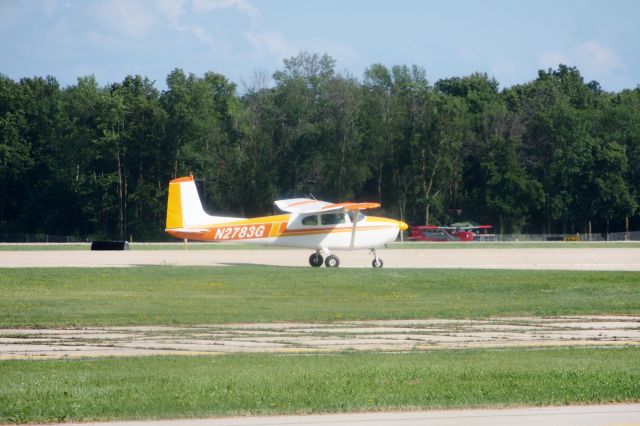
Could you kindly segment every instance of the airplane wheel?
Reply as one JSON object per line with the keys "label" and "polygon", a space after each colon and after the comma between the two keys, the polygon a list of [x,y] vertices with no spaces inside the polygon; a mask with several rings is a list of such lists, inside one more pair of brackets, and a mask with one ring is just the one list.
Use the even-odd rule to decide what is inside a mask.
{"label": "airplane wheel", "polygon": [[309,262],[312,267],[319,267],[323,264],[323,260],[324,260],[321,254],[319,253],[313,253],[309,258]]}
{"label": "airplane wheel", "polygon": [[328,267],[338,267],[340,263],[338,257],[334,255],[331,255],[327,257],[325,261],[325,266]]}
{"label": "airplane wheel", "polygon": [[383,266],[383,262],[382,259],[378,258],[375,258],[372,262],[372,266],[375,268],[380,268]]}

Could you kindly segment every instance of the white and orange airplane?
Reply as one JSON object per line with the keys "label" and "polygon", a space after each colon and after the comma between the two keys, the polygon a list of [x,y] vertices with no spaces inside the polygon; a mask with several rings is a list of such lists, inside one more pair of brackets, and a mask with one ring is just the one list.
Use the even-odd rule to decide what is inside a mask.
{"label": "white and orange airplane", "polygon": [[327,267],[337,267],[340,263],[339,258],[330,252],[335,249],[370,249],[374,257],[372,267],[383,267],[383,261],[377,257],[375,249],[395,240],[399,232],[407,229],[408,225],[403,222],[381,217],[365,216],[359,211],[379,207],[379,203],[345,203],[335,204],[308,198],[298,198],[275,201],[276,206],[287,214],[252,218],[243,218],[212,216],[204,211],[193,176],[170,180],[165,231],[175,237],[187,240],[212,241],[220,242],[229,241],[306,248],[316,250],[309,258],[310,266],[319,267],[324,263]]}

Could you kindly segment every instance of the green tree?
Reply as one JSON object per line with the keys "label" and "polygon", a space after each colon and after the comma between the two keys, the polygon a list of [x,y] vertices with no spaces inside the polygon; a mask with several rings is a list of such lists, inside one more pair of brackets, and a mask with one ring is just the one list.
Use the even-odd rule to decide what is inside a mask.
{"label": "green tree", "polygon": [[365,70],[362,95],[362,103],[360,125],[369,156],[369,162],[373,173],[368,192],[374,194],[376,199],[381,201],[386,193],[383,189],[383,182],[389,180],[387,176],[387,161],[392,155],[392,147],[396,131],[394,123],[396,91],[391,71],[385,66],[381,64],[375,64]]}
{"label": "green tree", "polygon": [[437,121],[434,93],[426,78],[425,70],[419,67],[394,66],[390,69],[380,64],[375,64],[365,71],[363,97],[363,105],[362,132],[370,157],[371,180],[368,188],[375,188],[378,198],[386,206],[389,213],[399,215],[402,219],[413,220],[430,220],[431,208],[438,199],[441,191],[443,163],[444,156],[439,144],[440,136],[435,129]]}
{"label": "green tree", "polygon": [[72,195],[60,176],[67,166],[60,160],[60,153],[64,146],[64,135],[68,128],[67,118],[63,107],[62,92],[56,79],[52,77],[43,78],[35,77],[21,80],[19,84],[22,95],[22,105],[24,117],[24,126],[21,130],[22,137],[29,145],[29,155],[33,163],[25,177],[21,191],[25,196],[19,216],[19,223],[24,232],[36,233],[67,234],[73,225],[69,220],[69,211],[73,208]]}
{"label": "green tree", "polygon": [[277,128],[278,107],[275,101],[275,90],[267,88],[262,88],[258,90],[251,90],[242,97],[242,106],[236,109],[239,129],[239,148],[243,155],[243,160],[240,165],[240,173],[243,177],[240,193],[245,213],[252,215],[263,215],[272,211],[273,201],[277,196],[279,191],[277,187],[279,169],[276,154],[273,143]]}
{"label": "green tree", "polygon": [[[484,195],[486,191],[487,177],[483,170],[484,155],[488,153],[487,149],[483,151],[481,147],[491,147],[495,138],[516,138],[512,129],[512,118],[507,110],[498,90],[498,84],[496,80],[480,73],[475,73],[461,78],[457,77],[441,80],[436,83],[436,89],[450,103],[457,102],[457,108],[451,112],[443,111],[446,121],[458,116],[457,122],[450,126],[458,142],[449,149],[452,161],[458,168],[451,182],[446,199],[449,211],[463,211],[466,216],[475,220],[492,220],[487,210]],[[452,221],[455,219],[449,216],[448,220]]]}
{"label": "green tree", "polygon": [[182,70],[176,69],[167,78],[168,91],[161,96],[161,103],[167,114],[166,145],[172,169],[172,178],[191,173],[205,181],[205,194],[207,199],[215,200],[220,211],[232,212],[242,210],[241,200],[237,186],[241,183],[240,168],[236,166],[243,156],[237,143],[238,135],[235,109],[240,105],[235,96],[235,85],[219,74],[207,72],[202,79],[192,74],[187,77]]}
{"label": "green tree", "polygon": [[327,141],[324,145],[324,150],[321,154],[322,162],[321,166],[327,177],[323,183],[322,192],[331,195],[339,200],[352,199],[360,193],[363,184],[369,176],[368,154],[362,138],[358,121],[361,113],[360,90],[358,83],[354,79],[336,76],[327,82],[325,94],[327,100],[324,107],[323,120],[326,124]]}
{"label": "green tree", "polygon": [[72,233],[82,236],[96,235],[100,219],[99,212],[101,208],[94,196],[96,175],[96,162],[99,157],[96,151],[96,141],[100,135],[98,128],[98,117],[102,92],[93,76],[78,78],[77,84],[66,88],[63,92],[64,108],[70,124],[69,128],[64,137],[65,148],[61,153],[61,161],[66,165],[61,171],[62,179],[74,196],[69,218],[74,225]]}
{"label": "green tree", "polygon": [[274,87],[261,82],[238,97],[235,85],[219,74],[208,72],[201,77],[176,69],[167,76],[167,90],[160,94],[151,81],[141,76],[128,76],[121,82],[100,88],[94,77],[80,77],[76,85],[61,89],[54,78],[27,78],[17,82],[0,75],[0,231],[41,232],[112,238],[155,239],[162,235],[168,180],[191,172],[204,181],[202,196],[217,212],[238,215],[270,214],[274,198],[310,193],[333,201],[348,198],[381,201],[387,214],[411,221],[442,222],[455,219],[449,212],[461,209],[469,219],[493,221],[501,232],[535,231],[570,232],[585,230],[589,222],[599,230],[620,229],[624,216],[640,224],[637,211],[640,195],[640,88],[606,94],[595,81],[586,83],[577,69],[560,64],[557,69],[539,70],[536,80],[500,91],[497,80],[481,73],[443,79],[431,86],[422,67],[371,65],[361,81],[336,71],[333,57],[303,52],[284,61],[282,68],[273,74]]}
{"label": "green tree", "polygon": [[25,182],[29,171],[35,164],[30,154],[30,145],[23,132],[26,126],[23,104],[24,102],[20,86],[12,80],[0,74],[0,231],[7,232],[16,229],[19,217],[25,213],[21,207],[26,203],[27,189]]}
{"label": "green tree", "polygon": [[158,224],[163,222],[166,204],[166,175],[162,171],[163,158],[165,148],[163,144],[166,115],[159,105],[159,94],[149,79],[138,76],[127,76],[116,89],[118,95],[122,97],[125,116],[125,127],[122,141],[124,146],[122,159],[118,160],[121,168],[121,177],[118,181],[118,195],[124,194],[121,203],[124,207],[123,226],[125,239],[146,239],[160,234]]}
{"label": "green tree", "polygon": [[278,107],[277,126],[274,136],[274,147],[278,169],[278,188],[290,194],[313,193],[319,196],[332,197],[334,193],[325,194],[327,170],[323,167],[326,163],[323,159],[334,147],[331,118],[328,112],[330,103],[328,95],[329,86],[335,77],[334,65],[335,61],[328,55],[320,55],[303,52],[297,56],[284,61],[284,68],[274,73],[275,86],[275,102]]}
{"label": "green tree", "polygon": [[[633,90],[625,90],[620,93],[608,97],[595,124],[595,134],[605,142],[605,147],[613,143],[613,150],[603,150],[599,157],[612,155],[620,157],[620,150],[624,150],[626,161],[622,161],[621,165],[607,165],[607,171],[616,170],[624,170],[623,182],[619,185],[624,185],[627,189],[615,195],[629,192],[633,198],[635,207],[640,203],[640,87]],[[616,215],[619,219],[624,214],[631,215],[635,213],[619,209]]]}
{"label": "green tree", "polygon": [[587,214],[587,220],[597,220],[605,225],[605,230],[609,232],[609,225],[613,220],[618,219],[618,223],[622,223],[624,218],[631,216],[636,212],[638,203],[631,193],[630,188],[625,178],[629,170],[626,146],[610,140],[603,140],[592,147],[593,165],[593,181],[590,185],[591,190]]}
{"label": "green tree", "polygon": [[499,233],[519,233],[526,222],[528,213],[537,209],[543,203],[543,191],[540,183],[530,179],[519,161],[517,153],[517,143],[513,140],[495,136],[487,144],[483,144],[480,148],[481,168],[485,184],[481,200],[486,210],[487,218],[498,226],[496,228]]}

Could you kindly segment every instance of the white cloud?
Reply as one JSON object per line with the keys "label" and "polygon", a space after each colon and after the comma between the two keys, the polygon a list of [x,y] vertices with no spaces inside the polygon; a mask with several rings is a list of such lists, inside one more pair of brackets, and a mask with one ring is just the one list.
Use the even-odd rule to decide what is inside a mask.
{"label": "white cloud", "polygon": [[510,58],[499,57],[492,60],[488,63],[490,77],[495,77],[504,87],[517,83],[520,69],[517,62]]}
{"label": "white cloud", "polygon": [[[189,0],[157,0],[156,7],[157,12],[167,20],[171,29],[192,34],[198,40],[207,47],[214,48],[221,47],[219,40],[215,37],[202,25],[190,24],[183,23],[190,18],[184,10]],[[218,10],[230,8],[235,8],[240,12],[252,18],[257,18],[260,11],[246,0],[191,0],[190,3],[195,12],[201,14]]]}
{"label": "white cloud", "polygon": [[464,47],[459,45],[456,49],[459,58],[468,63],[477,63],[478,59],[478,53],[477,51],[470,48]]}
{"label": "white cloud", "polygon": [[156,4],[158,10],[160,14],[164,16],[169,22],[171,27],[175,29],[183,30],[184,28],[180,23],[180,19],[184,12],[184,8],[186,4],[186,0],[158,0]]}
{"label": "white cloud", "polygon": [[284,59],[295,56],[302,51],[306,51],[316,53],[325,53],[342,63],[352,63],[356,61],[358,56],[354,50],[349,46],[327,42],[321,39],[316,39],[301,43],[293,43],[286,39],[280,32],[274,31],[259,32],[261,33],[249,32],[245,32],[244,36],[252,46],[253,50],[251,55],[256,59],[268,57],[272,57],[272,62],[278,63]]}
{"label": "white cloud", "polygon": [[539,60],[539,67],[545,70],[551,68],[556,68],[560,64],[571,65],[573,61],[566,55],[560,52],[554,51],[548,51],[541,54]]}
{"label": "white cloud", "polygon": [[257,18],[260,14],[259,10],[255,7],[247,0],[193,0],[193,6],[196,11],[204,12],[208,12],[213,10],[231,8],[235,8],[240,12],[252,18]]}
{"label": "white cloud", "polygon": [[293,46],[278,32],[269,32],[255,33],[247,32],[243,34],[247,40],[251,43],[254,51],[254,55],[261,56],[265,54],[275,55],[279,59],[285,58],[297,54],[298,49]]}
{"label": "white cloud", "polygon": [[215,38],[206,32],[202,27],[198,26],[192,26],[189,31],[199,40],[204,44],[210,47],[215,48],[217,44]]}
{"label": "white cloud", "polygon": [[138,39],[148,36],[152,28],[156,22],[156,17],[155,12],[144,3],[134,0],[107,0],[95,4],[89,11],[101,23],[105,30],[112,33],[129,38],[134,38]]}
{"label": "white cloud", "polygon": [[625,71],[626,67],[624,63],[614,50],[610,49],[595,41],[587,41],[576,46],[567,53],[553,51],[549,51],[542,54],[539,59],[539,65],[544,69],[555,68],[560,64],[564,64],[570,66],[575,66],[581,73],[585,80],[608,81],[619,81],[620,77],[620,72]]}
{"label": "white cloud", "polygon": [[625,68],[622,61],[613,50],[609,49],[594,41],[590,41],[580,44],[576,49],[576,62],[587,69],[596,73],[606,73],[619,70],[624,70]]}
{"label": "white cloud", "polygon": [[42,3],[43,9],[45,13],[48,17],[52,17],[57,9],[59,4],[59,0],[44,0]]}
{"label": "white cloud", "polygon": [[100,47],[102,49],[116,51],[121,48],[122,44],[121,40],[117,37],[106,35],[102,32],[92,30],[87,33],[86,36],[87,39],[92,45]]}

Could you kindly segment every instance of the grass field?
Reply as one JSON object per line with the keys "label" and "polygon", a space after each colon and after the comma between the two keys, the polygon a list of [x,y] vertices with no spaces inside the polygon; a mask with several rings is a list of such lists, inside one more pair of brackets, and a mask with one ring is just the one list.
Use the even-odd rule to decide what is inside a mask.
{"label": "grass field", "polygon": [[424,408],[577,404],[640,401],[640,370],[637,363],[640,353],[638,348],[618,349],[570,349],[494,351],[487,350],[392,354],[347,354],[302,356],[264,355],[244,355],[209,357],[156,357],[90,360],[22,361],[0,361],[0,423],[13,423],[220,416],[237,415],[369,411]]}
{"label": "grass field", "polygon": [[640,272],[536,271],[515,271],[511,270],[337,269],[288,268],[252,266],[216,267],[186,267],[153,266],[128,268],[36,268],[0,269],[0,327],[49,327],[95,325],[178,324],[207,324],[239,322],[318,321],[386,319],[463,318],[592,314],[637,314],[640,310]]}
{"label": "grass field", "polygon": [[[160,357],[65,360],[0,360],[0,424],[74,421],[389,410],[418,408],[572,404],[640,401],[640,347],[600,349],[468,350],[402,353],[344,353],[317,355],[232,355],[204,357]],[[60,326],[302,321],[440,318],[467,318],[593,314],[636,314],[640,311],[640,272],[632,272],[346,269],[326,269],[237,266],[231,267],[153,267],[123,268],[58,268],[0,269],[0,328]]]}

